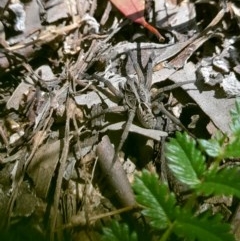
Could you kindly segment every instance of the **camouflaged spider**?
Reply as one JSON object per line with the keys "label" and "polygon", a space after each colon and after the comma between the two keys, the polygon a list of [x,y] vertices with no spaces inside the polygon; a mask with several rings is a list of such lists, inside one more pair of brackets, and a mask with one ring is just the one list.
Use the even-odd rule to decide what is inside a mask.
{"label": "camouflaged spider", "polygon": [[[135,116],[137,117],[141,125],[146,128],[153,129],[156,127],[157,121],[155,117],[152,112],[151,106],[151,102],[150,89],[152,81],[152,57],[150,56],[147,66],[147,74],[145,77],[138,63],[134,59],[132,52],[129,52],[128,54],[130,58],[137,75],[137,77],[131,77],[127,76],[127,80],[124,84],[119,86],[119,90],[114,87],[109,81],[95,74],[92,75],[92,77],[102,82],[104,82],[113,94],[122,102],[123,106],[121,107],[114,108],[114,110],[123,111],[128,111],[128,119],[126,123],[118,146],[116,150],[115,155],[113,159],[113,164],[116,160],[119,152],[128,136],[129,130]],[[100,114],[104,114],[112,110],[105,110]],[[92,116],[93,119],[96,116]]]}
{"label": "camouflaged spider", "polygon": [[[92,77],[99,81],[100,81],[107,85],[108,89],[122,102],[123,106],[118,106],[113,110],[119,112],[128,111],[128,119],[126,123],[118,146],[115,152],[114,158],[112,163],[114,164],[117,159],[119,151],[121,150],[124,143],[128,136],[129,130],[135,116],[137,116],[138,120],[143,127],[151,129],[155,129],[157,125],[157,118],[153,115],[152,110],[151,97],[150,90],[152,82],[152,54],[148,61],[146,74],[145,77],[138,63],[134,59],[132,52],[129,52],[128,54],[130,58],[137,75],[137,77],[131,77],[127,76],[127,80],[124,84],[119,86],[119,90],[114,87],[111,82],[93,73]],[[187,129],[182,125],[180,121],[166,110],[162,104],[158,104],[158,109],[170,118],[174,122],[185,130]],[[107,109],[102,111],[102,112],[91,117],[91,119],[106,113],[113,112],[111,109]],[[171,86],[174,88],[181,86],[182,84],[189,83],[188,81]],[[168,90],[173,88],[166,87]]]}

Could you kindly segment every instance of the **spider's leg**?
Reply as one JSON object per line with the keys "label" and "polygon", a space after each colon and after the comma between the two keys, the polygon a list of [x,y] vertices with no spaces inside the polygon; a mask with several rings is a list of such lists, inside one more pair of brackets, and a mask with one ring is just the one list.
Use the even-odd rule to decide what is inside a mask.
{"label": "spider's leg", "polygon": [[133,64],[133,66],[137,74],[139,81],[140,84],[145,84],[145,80],[144,75],[140,67],[140,66],[136,60],[134,60],[133,53],[131,52],[129,52],[129,54],[131,61]]}
{"label": "spider's leg", "polygon": [[[129,94],[130,93],[127,98],[135,96],[134,97],[134,101],[136,99],[138,104],[139,103],[142,101],[140,101],[140,97],[138,91],[137,81],[135,77],[131,78],[128,75],[127,77],[127,81],[125,85],[125,91],[127,95],[127,90]],[[128,105],[129,105],[131,109],[135,104],[128,103]]]}
{"label": "spider's leg", "polygon": [[152,74],[153,70],[152,72],[153,64],[153,52],[150,56],[149,60],[148,61],[147,68],[146,81],[145,85],[148,90],[150,90],[152,82]]}
{"label": "spider's leg", "polygon": [[134,108],[129,110],[129,114],[128,119],[126,123],[122,134],[121,137],[119,144],[116,149],[112,163],[113,164],[115,163],[118,157],[118,154],[121,149],[122,149],[123,145],[125,142],[128,136],[130,128],[136,113],[136,107]]}
{"label": "spider's leg", "polygon": [[171,120],[174,122],[172,123],[174,123],[180,127],[185,131],[191,136],[196,139],[196,137],[191,133],[189,131],[181,122],[181,121],[172,114],[166,109],[162,103],[158,103],[157,106],[157,108]]}
{"label": "spider's leg", "polygon": [[104,109],[100,112],[93,115],[91,115],[89,119],[91,120],[100,116],[103,115],[110,113],[121,113],[127,111],[127,109],[125,107],[121,106],[113,106],[115,107],[110,107],[106,109]]}
{"label": "spider's leg", "polygon": [[193,80],[188,80],[190,81],[185,81],[176,83],[171,85],[160,88],[152,95],[151,100],[154,101],[164,92],[172,90],[180,87],[187,84],[194,83],[197,81]]}
{"label": "spider's leg", "polygon": [[106,85],[113,94],[119,98],[119,100],[122,100],[123,98],[123,94],[114,86],[113,85],[110,81],[96,74],[92,74],[92,77],[99,81],[103,82],[105,85],[106,83]]}

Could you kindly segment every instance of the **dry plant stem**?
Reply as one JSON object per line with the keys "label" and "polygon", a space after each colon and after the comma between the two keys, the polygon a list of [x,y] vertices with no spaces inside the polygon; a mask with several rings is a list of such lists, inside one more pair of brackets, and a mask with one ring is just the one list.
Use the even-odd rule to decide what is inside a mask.
{"label": "dry plant stem", "polygon": [[[131,211],[136,210],[137,210],[141,207],[136,205],[134,206],[129,206],[121,208],[116,210],[101,214],[94,216],[89,218],[89,223],[91,223],[103,218],[110,217],[116,215],[117,215]],[[71,217],[70,223],[67,224],[62,226],[63,227],[59,227],[54,231],[57,232],[63,229],[74,228],[74,227],[86,225],[86,223],[83,223],[82,217],[80,217],[77,215]]]}
{"label": "dry plant stem", "polygon": [[170,68],[173,68],[177,70],[181,68],[185,65],[187,61],[198,48],[208,40],[211,38],[216,37],[220,37],[220,39],[223,35],[221,33],[217,33],[209,32],[208,34],[200,37],[193,42],[180,52],[180,54],[178,55],[167,64]]}
{"label": "dry plant stem", "polygon": [[39,35],[37,39],[27,43],[19,44],[7,48],[7,50],[11,51],[15,51],[28,46],[37,44],[38,43],[45,43],[53,41],[55,39],[60,36],[65,35],[70,32],[80,27],[80,26],[85,22],[80,20],[70,25],[65,26],[57,29],[55,30],[46,30]]}
{"label": "dry plant stem", "polygon": [[182,43],[177,43],[173,45],[164,46],[165,50],[160,56],[156,56],[154,63],[155,66],[154,69],[156,71],[160,68],[163,61],[167,60],[172,57],[174,57],[168,64],[170,68],[174,68],[178,69],[182,67],[189,58],[196,50],[198,48],[207,40],[217,34],[211,33],[211,29],[217,24],[221,21],[225,13],[225,9],[221,9],[218,13],[208,26],[199,34],[197,34],[192,37],[188,40]]}
{"label": "dry plant stem", "polygon": [[[80,136],[81,134],[81,127],[80,129],[80,130],[79,130],[77,122],[76,115],[74,115],[72,119],[74,128],[75,129],[74,133],[75,131],[76,135]],[[82,150],[81,149],[81,145],[80,140],[81,139],[77,138],[77,143],[76,143],[78,151]],[[82,154],[81,156],[81,162],[82,160]]]}
{"label": "dry plant stem", "polygon": [[95,11],[97,7],[97,1],[96,0],[92,0],[91,3],[91,5],[89,13],[90,16],[93,16]]}
{"label": "dry plant stem", "polygon": [[56,224],[57,217],[58,211],[59,201],[61,192],[62,180],[65,168],[68,155],[70,138],[69,133],[69,128],[70,118],[72,114],[71,112],[70,103],[70,99],[68,96],[66,103],[66,118],[65,133],[63,150],[61,156],[60,161],[59,159],[60,164],[58,172],[54,197],[53,205],[51,210],[50,229],[50,240],[53,241],[54,239],[54,231]]}
{"label": "dry plant stem", "polygon": [[112,6],[109,0],[107,4],[107,5],[100,21],[100,25],[103,26],[107,21],[109,17],[110,11],[112,10]]}
{"label": "dry plant stem", "polygon": [[0,136],[3,142],[6,147],[7,150],[9,146],[9,143],[5,133],[2,127],[0,125]]}
{"label": "dry plant stem", "polygon": [[72,74],[74,75],[72,76],[76,76],[76,78],[82,74],[86,69],[88,67],[89,63],[93,58],[95,53],[97,52],[99,48],[99,44],[97,40],[95,39],[94,39],[91,44],[87,52],[88,53],[86,53],[79,54],[76,64],[75,63],[76,68],[75,68],[77,72]]}
{"label": "dry plant stem", "polygon": [[115,194],[117,199],[121,205],[125,207],[130,206],[135,206],[136,202],[135,203],[135,198],[131,187],[126,175],[125,171],[124,171],[122,166],[118,159],[113,164],[114,151],[114,149],[107,135],[103,136],[102,140],[98,145],[96,149],[96,152],[98,157],[98,161],[106,180]]}
{"label": "dry plant stem", "polygon": [[[98,158],[95,158],[95,159],[91,173],[91,177],[90,180],[86,179],[85,180],[85,186],[83,195],[82,202],[84,216],[83,220],[87,223],[85,224],[90,224],[90,219],[91,209],[89,209],[89,206],[92,201],[92,196],[93,186],[88,184],[92,184],[93,182],[94,175],[96,168],[98,160]],[[86,172],[86,165],[83,165],[84,172]]]}
{"label": "dry plant stem", "polygon": [[201,34],[202,35],[208,34],[206,33],[210,30],[221,21],[225,14],[226,13],[224,9],[221,9],[214,18],[209,24],[203,31]]}
{"label": "dry plant stem", "polygon": [[102,219],[103,218],[112,216],[121,214],[122,213],[128,212],[139,208],[136,204],[135,206],[127,206],[123,208],[118,209],[110,212],[98,215],[90,218],[89,222],[90,220],[90,222],[95,221],[99,219]]}
{"label": "dry plant stem", "polygon": [[91,45],[86,53],[79,54],[78,59],[75,65],[77,67],[74,69],[78,70],[72,75],[75,76],[77,78],[88,69],[92,66],[92,64],[98,59],[93,57],[96,57],[96,55],[101,53],[105,51],[104,47],[103,46],[124,26],[129,22],[126,19],[124,22],[120,23],[118,27],[114,28],[114,30],[108,36],[105,40],[103,40],[100,42],[95,39],[92,41]]}
{"label": "dry plant stem", "polygon": [[205,42],[210,38],[216,36],[220,35],[211,31],[211,30],[221,21],[225,14],[225,10],[223,9],[218,12],[218,13],[215,17],[206,28],[202,31],[200,35],[195,38],[195,36],[192,40],[192,44],[191,42],[186,48],[181,51],[179,55],[178,55],[169,62],[169,66],[172,66],[177,69],[182,68],[186,62],[195,51]]}
{"label": "dry plant stem", "polygon": [[107,43],[120,29],[129,23],[129,20],[127,19],[123,21],[124,22],[118,23],[120,24],[116,27],[114,29],[104,41],[104,43]]}

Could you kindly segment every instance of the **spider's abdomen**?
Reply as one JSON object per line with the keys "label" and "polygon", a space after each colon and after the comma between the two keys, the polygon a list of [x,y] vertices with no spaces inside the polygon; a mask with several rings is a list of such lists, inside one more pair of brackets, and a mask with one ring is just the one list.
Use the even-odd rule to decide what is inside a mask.
{"label": "spider's abdomen", "polygon": [[154,129],[156,127],[157,121],[155,117],[152,112],[150,107],[144,103],[142,103],[142,104],[138,106],[137,111],[137,116],[139,121],[143,127],[150,129]]}

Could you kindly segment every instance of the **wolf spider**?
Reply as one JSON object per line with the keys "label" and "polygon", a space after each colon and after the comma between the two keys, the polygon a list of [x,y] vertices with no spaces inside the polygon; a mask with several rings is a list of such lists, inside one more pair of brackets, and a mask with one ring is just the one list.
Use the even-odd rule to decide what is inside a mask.
{"label": "wolf spider", "polygon": [[[90,76],[95,79],[104,83],[113,94],[122,102],[122,106],[118,106],[114,108],[114,111],[110,108],[103,111],[91,117],[91,119],[95,118],[98,116],[111,112],[119,112],[128,111],[128,119],[126,123],[119,143],[116,149],[112,164],[114,164],[118,157],[118,153],[122,148],[125,141],[127,139],[130,128],[135,116],[137,116],[138,120],[143,127],[151,129],[155,129],[157,125],[157,120],[152,111],[151,95],[150,90],[152,82],[152,54],[148,61],[146,74],[145,77],[138,63],[134,59],[132,52],[129,52],[128,54],[130,58],[137,75],[137,77],[131,77],[127,76],[127,80],[124,84],[119,86],[119,90],[114,87],[111,82],[102,77],[95,74]],[[174,123],[178,125],[185,130],[186,129],[177,118],[167,111],[164,106],[159,102],[157,107],[161,112],[169,117]],[[182,84],[189,83],[188,81],[178,84],[174,84],[173,87],[174,88],[181,86]],[[164,93],[164,88],[160,91]],[[168,86],[167,90],[171,89]],[[154,100],[157,96],[155,95]]]}

